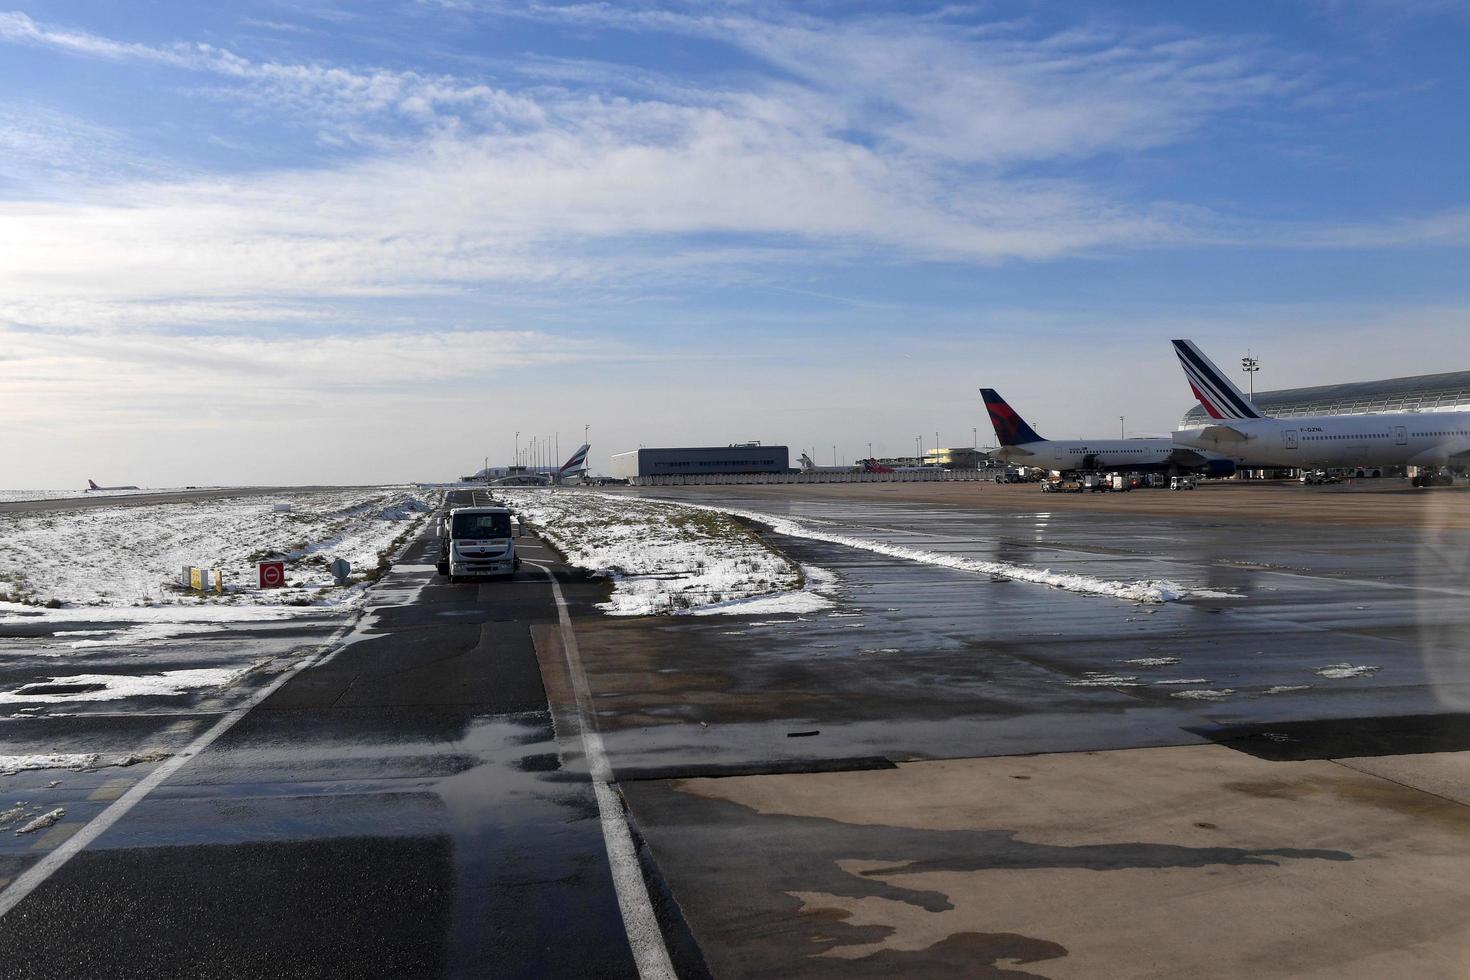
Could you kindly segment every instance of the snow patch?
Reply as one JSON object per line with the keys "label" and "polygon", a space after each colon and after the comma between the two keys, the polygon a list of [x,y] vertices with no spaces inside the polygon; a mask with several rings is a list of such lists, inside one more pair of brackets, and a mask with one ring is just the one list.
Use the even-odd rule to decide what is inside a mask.
{"label": "snow patch", "polygon": [[[105,701],[144,696],[172,696],[194,690],[226,687],[258,665],[238,668],[207,668],[175,670],[141,676],[98,674],[88,674],[52,677],[45,681],[29,683],[13,691],[0,692],[0,703],[16,703],[35,704]],[[48,690],[59,686],[76,687],[81,690],[52,693]]]}
{"label": "snow patch", "polygon": [[1079,687],[1133,687],[1138,685],[1136,676],[1106,674],[1108,673],[1088,671],[1084,673],[1084,678],[1068,681],[1068,686]]}
{"label": "snow patch", "polygon": [[1312,685],[1302,684],[1304,685],[1275,685],[1261,692],[1266,695],[1272,695],[1290,693],[1298,691],[1311,689]]}
{"label": "snow patch", "polygon": [[31,833],[38,830],[49,828],[63,818],[65,814],[65,807],[59,807],[37,817],[18,828],[15,832],[17,836]]}
{"label": "snow patch", "polygon": [[[820,590],[830,590],[836,578],[829,571],[799,567],[765,545],[737,521],[711,508],[572,490],[502,490],[504,500],[576,566],[613,580],[614,594],[598,608],[611,615],[741,615],[798,614],[816,612],[833,604]],[[796,588],[804,576],[805,588]]]}
{"label": "snow patch", "polygon": [[1226,699],[1235,693],[1234,689],[1227,688],[1218,690],[1206,689],[1189,690],[1170,693],[1170,697],[1188,700],[1218,701]]}
{"label": "snow patch", "polygon": [[1119,662],[1136,667],[1154,667],[1172,665],[1177,664],[1181,662],[1181,658],[1175,657],[1146,657],[1123,660]]}
{"label": "snow patch", "polygon": [[1356,666],[1345,663],[1324,666],[1314,671],[1317,675],[1330,679],[1346,679],[1360,677],[1371,677],[1382,668],[1377,665],[1368,665]]}

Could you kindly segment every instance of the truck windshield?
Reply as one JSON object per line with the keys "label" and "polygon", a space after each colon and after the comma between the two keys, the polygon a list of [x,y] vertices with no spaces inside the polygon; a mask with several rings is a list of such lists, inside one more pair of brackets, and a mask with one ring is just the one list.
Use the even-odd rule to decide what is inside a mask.
{"label": "truck windshield", "polygon": [[511,536],[510,515],[505,513],[483,513],[481,514],[457,514],[453,516],[452,537],[458,539],[502,538]]}

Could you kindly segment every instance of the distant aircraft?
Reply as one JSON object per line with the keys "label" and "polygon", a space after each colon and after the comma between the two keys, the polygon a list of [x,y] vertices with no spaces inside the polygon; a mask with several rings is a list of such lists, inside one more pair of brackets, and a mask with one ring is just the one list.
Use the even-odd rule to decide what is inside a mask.
{"label": "distant aircraft", "polygon": [[1171,341],[1194,395],[1215,423],[1202,428],[1176,431],[1171,435],[1177,445],[1209,450],[1256,464],[1297,468],[1324,467],[1338,468],[1358,465],[1437,467],[1470,465],[1470,412],[1387,413],[1359,415],[1322,415],[1278,419],[1264,416],[1238,388],[1189,339]]}
{"label": "distant aircraft", "polygon": [[570,479],[581,479],[585,477],[587,472],[587,459],[590,449],[590,444],[584,444],[554,473],[553,482],[558,484]]}
{"label": "distant aircraft", "polygon": [[1061,472],[1106,470],[1131,471],[1201,471],[1213,476],[1229,476],[1236,470],[1235,460],[1177,445],[1169,438],[1148,438],[1105,440],[1047,440],[1038,435],[994,389],[982,388],[981,393],[1001,447],[993,455],[1010,463]]}
{"label": "distant aircraft", "polygon": [[[562,465],[554,469],[547,467],[529,468],[494,479],[490,479],[490,470],[482,471],[488,484],[498,486],[541,486],[558,485],[571,481],[579,482],[585,478],[588,470],[587,459],[590,449],[590,444],[584,444]],[[464,480],[472,480],[477,478],[471,477]]]}
{"label": "distant aircraft", "polygon": [[849,465],[841,465],[825,466],[816,464],[807,453],[803,452],[799,458],[802,473],[852,473],[865,471],[859,466]]}
{"label": "distant aircraft", "polygon": [[90,479],[88,479],[88,488],[83,492],[98,491],[121,490],[137,490],[141,488],[135,486],[100,486]]}

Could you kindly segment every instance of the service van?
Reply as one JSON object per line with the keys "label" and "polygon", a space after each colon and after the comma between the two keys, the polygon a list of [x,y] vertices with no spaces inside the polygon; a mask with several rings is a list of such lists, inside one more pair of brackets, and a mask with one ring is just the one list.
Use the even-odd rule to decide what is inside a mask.
{"label": "service van", "polygon": [[440,529],[440,545],[437,571],[453,582],[468,578],[498,576],[511,577],[520,566],[521,560],[516,551],[515,540],[523,530],[508,508],[479,506],[453,508],[443,517]]}

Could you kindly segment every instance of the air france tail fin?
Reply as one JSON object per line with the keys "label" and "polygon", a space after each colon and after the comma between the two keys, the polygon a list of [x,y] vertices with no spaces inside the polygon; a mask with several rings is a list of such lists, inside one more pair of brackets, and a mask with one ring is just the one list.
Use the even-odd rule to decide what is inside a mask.
{"label": "air france tail fin", "polygon": [[1000,445],[1004,447],[1046,441],[1034,431],[994,389],[982,388],[981,393]]}
{"label": "air france tail fin", "polygon": [[1213,419],[1257,419],[1265,417],[1235,385],[1200,350],[1191,340],[1174,339],[1172,343],[1191,387],[1200,404]]}

